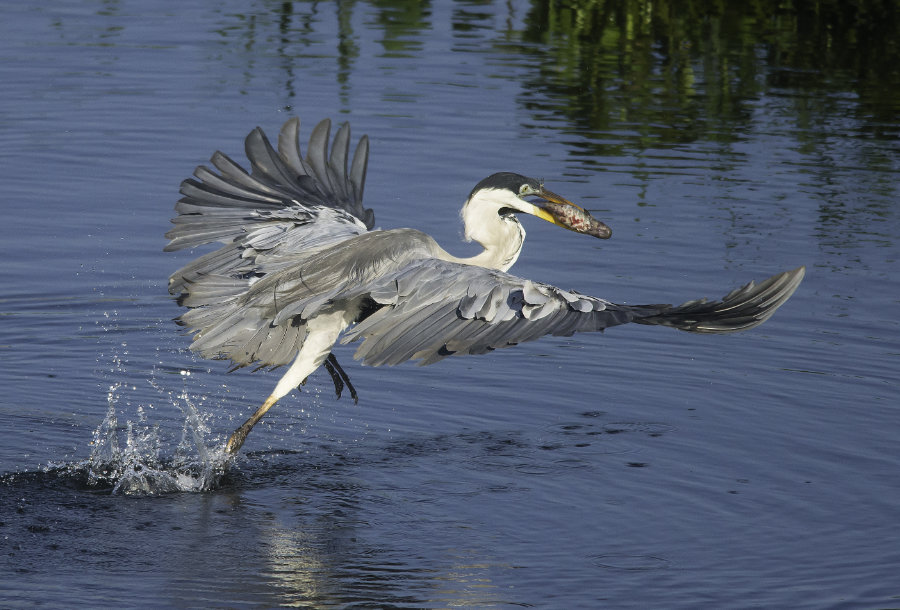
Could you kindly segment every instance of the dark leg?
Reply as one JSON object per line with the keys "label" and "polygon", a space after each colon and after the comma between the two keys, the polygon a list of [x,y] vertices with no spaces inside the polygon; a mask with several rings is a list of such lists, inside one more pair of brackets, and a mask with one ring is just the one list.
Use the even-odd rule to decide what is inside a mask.
{"label": "dark leg", "polygon": [[339,399],[345,386],[346,385],[355,404],[358,404],[358,395],[347,374],[339,364],[333,353],[331,353],[324,362],[326,369],[331,376],[334,383],[337,397]]}

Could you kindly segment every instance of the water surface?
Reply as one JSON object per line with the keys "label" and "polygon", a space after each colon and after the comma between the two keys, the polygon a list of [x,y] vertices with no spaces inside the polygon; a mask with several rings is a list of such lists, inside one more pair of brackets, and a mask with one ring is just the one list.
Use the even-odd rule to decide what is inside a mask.
{"label": "water surface", "polygon": [[[9,5],[0,10],[0,175],[4,184],[0,314],[0,430],[0,606],[21,606],[587,607],[895,607],[900,605],[898,298],[900,82],[895,3],[792,4],[757,2],[720,10],[702,3],[627,2],[575,10],[544,2],[467,2],[231,3],[209,9],[152,2],[66,3],[53,7]],[[172,319],[180,312],[165,291],[167,276],[197,253],[162,253],[179,182],[218,148],[240,160],[243,136],[258,124],[273,136],[285,119],[296,114],[308,129],[322,117],[349,122],[373,143],[365,198],[380,227],[416,226],[458,255],[473,253],[461,239],[458,208],[473,185],[492,171],[509,170],[544,178],[550,188],[588,207],[613,228],[613,240],[600,243],[531,219],[517,274],[621,302],[673,302],[722,294],[744,282],[805,264],[808,276],[791,301],[760,329],[733,336],[696,336],[660,328],[620,327],[600,335],[552,338],[482,357],[449,359],[431,367],[364,368],[352,362],[352,347],[335,351],[360,392],[360,404],[336,400],[324,372],[279,404],[253,432],[236,464],[224,469],[218,447],[271,390],[277,374],[237,372],[192,356]]]}

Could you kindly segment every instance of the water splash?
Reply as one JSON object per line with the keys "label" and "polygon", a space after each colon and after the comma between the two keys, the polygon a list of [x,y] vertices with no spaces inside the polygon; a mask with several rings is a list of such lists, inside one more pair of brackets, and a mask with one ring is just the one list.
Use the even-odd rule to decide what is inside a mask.
{"label": "water splash", "polygon": [[[171,368],[171,354],[152,365],[150,375],[134,373],[142,367],[131,362],[128,343],[121,339],[118,310],[104,312],[95,322],[102,332],[104,348],[97,358],[101,368],[97,373],[109,383],[106,393],[107,408],[105,417],[93,433],[89,457],[81,462],[51,467],[53,471],[62,472],[94,489],[109,489],[113,494],[136,495],[155,495],[182,492],[200,492],[212,490],[219,486],[231,461],[220,440],[210,437],[210,430],[200,406],[206,397],[190,392],[191,371]],[[159,423],[152,423],[148,415],[154,408],[153,401],[146,396],[134,400],[134,393],[146,382],[158,393],[165,405],[178,407],[183,416],[180,440],[172,453],[174,429],[161,430]],[[157,323],[150,323],[159,333],[159,345],[163,346],[169,333],[160,331]],[[181,379],[180,388],[171,389],[174,372]],[[163,420],[164,427],[172,422]],[[156,351],[165,351],[164,347],[158,347]]]}
{"label": "water splash", "polygon": [[[86,473],[88,485],[94,487],[110,487],[113,494],[138,495],[155,495],[179,492],[199,492],[212,490],[218,487],[231,459],[218,442],[218,448],[212,448],[208,440],[209,429],[186,387],[179,393],[164,390],[153,378],[147,382],[180,409],[185,417],[180,440],[173,456],[164,456],[159,427],[149,423],[143,406],[137,407],[137,421],[126,420],[124,427],[119,425],[119,404],[124,383],[116,382],[110,385],[107,394],[107,413],[103,421],[93,433],[90,456],[83,462],[70,467]],[[186,377],[190,373],[183,370],[182,375]]]}

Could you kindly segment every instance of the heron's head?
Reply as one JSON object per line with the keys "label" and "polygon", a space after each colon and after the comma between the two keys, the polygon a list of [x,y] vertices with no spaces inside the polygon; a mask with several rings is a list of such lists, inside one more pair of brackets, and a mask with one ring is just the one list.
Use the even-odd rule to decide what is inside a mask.
{"label": "heron's head", "polygon": [[519,174],[508,172],[500,172],[487,177],[477,184],[470,194],[466,206],[476,205],[482,209],[488,207],[495,213],[501,216],[512,215],[519,212],[529,214],[570,230],[607,240],[611,235],[611,229],[605,224],[593,218],[586,210],[562,197],[544,188],[542,182]]}

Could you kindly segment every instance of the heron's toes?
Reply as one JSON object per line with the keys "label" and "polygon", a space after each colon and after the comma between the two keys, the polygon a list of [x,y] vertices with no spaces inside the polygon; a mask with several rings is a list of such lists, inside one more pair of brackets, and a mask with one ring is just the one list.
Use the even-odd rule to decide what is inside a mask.
{"label": "heron's toes", "polygon": [[234,431],[227,441],[225,448],[225,452],[229,454],[234,454],[241,448],[249,432],[250,428],[246,426],[242,426]]}

